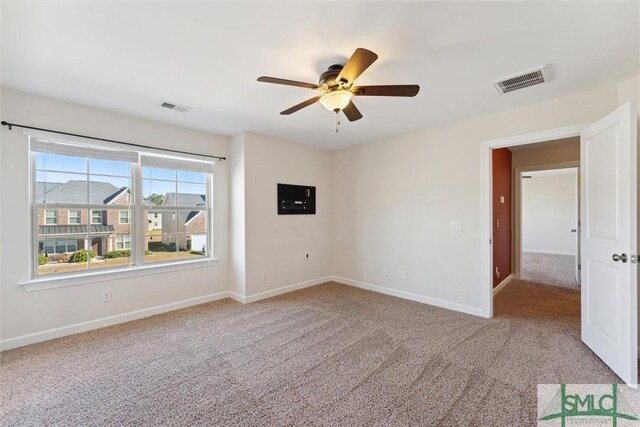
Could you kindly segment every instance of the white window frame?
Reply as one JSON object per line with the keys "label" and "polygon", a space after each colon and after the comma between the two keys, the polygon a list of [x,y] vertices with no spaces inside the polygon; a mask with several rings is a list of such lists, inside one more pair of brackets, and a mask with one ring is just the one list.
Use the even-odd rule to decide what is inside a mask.
{"label": "white window frame", "polygon": [[[56,209],[45,209],[44,212],[44,225],[58,225],[58,210]],[[49,218],[48,213],[52,211],[55,215],[51,218]],[[53,218],[54,222],[49,224],[48,220]]]}
{"label": "white window frame", "polygon": [[[68,212],[68,224],[71,225],[80,225],[82,220],[81,221],[82,215],[82,210],[80,209],[69,209]],[[71,212],[77,212],[79,216],[75,217],[76,216],[72,217],[71,215]],[[78,222],[71,222],[72,218],[75,219],[77,218]]]}
{"label": "white window frame", "polygon": [[[58,205],[54,203],[39,203],[35,201],[36,189],[36,152],[31,150],[32,133],[24,132],[29,135],[30,175],[31,185],[32,239],[31,278],[21,283],[28,291],[48,289],[122,278],[164,273],[166,271],[175,271],[209,266],[217,263],[218,259],[214,256],[213,233],[213,186],[215,161],[198,156],[182,157],[170,155],[162,150],[153,149],[136,151],[139,155],[138,161],[131,164],[130,206],[80,204],[82,205]],[[179,259],[161,262],[145,263],[145,235],[147,219],[143,212],[149,209],[156,210],[157,206],[151,208],[142,203],[142,169],[140,159],[142,155],[161,157],[170,161],[206,163],[210,169],[206,174],[206,204],[205,209],[207,218],[206,229],[208,249],[206,256],[194,259]],[[48,208],[77,210],[88,209],[90,226],[92,222],[92,211],[114,209],[122,210],[130,209],[129,219],[132,260],[130,266],[45,275],[38,275],[38,210]],[[100,149],[123,149],[120,145],[94,141],[90,143],[80,140],[52,137],[47,134],[48,138],[56,143],[75,143],[81,147],[85,146]],[[193,207],[171,206],[166,210],[194,210]],[[41,139],[37,131],[35,137]]]}
{"label": "white window frame", "polygon": [[[103,213],[103,209],[91,209],[90,212],[91,217],[90,222],[91,225],[99,225],[103,223],[104,216]],[[94,213],[96,213],[99,212],[100,214],[100,218],[98,222],[94,222],[95,216],[94,218]]]}
{"label": "white window frame", "polygon": [[[119,225],[120,224],[131,224],[131,214],[130,210],[120,210],[118,216]],[[122,219],[122,214],[125,213],[126,213],[126,222],[123,222]]]}
{"label": "white window frame", "polygon": [[[119,236],[115,236],[115,250],[131,250],[132,248],[132,239],[130,235],[123,235]],[[122,246],[120,249],[118,246],[120,243]]]}

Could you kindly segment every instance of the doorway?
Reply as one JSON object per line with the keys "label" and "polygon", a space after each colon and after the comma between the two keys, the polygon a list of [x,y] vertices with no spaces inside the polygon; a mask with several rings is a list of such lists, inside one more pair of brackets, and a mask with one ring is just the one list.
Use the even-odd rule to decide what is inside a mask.
{"label": "doorway", "polygon": [[634,106],[628,102],[593,123],[486,141],[482,145],[481,153],[482,221],[482,236],[481,259],[483,263],[482,291],[482,312],[487,317],[493,317],[492,250],[493,233],[492,190],[492,151],[497,148],[534,144],[557,139],[579,136],[582,164],[579,171],[580,189],[579,230],[580,236],[579,255],[582,263],[581,274],[580,339],[589,348],[627,384],[638,386],[638,334],[637,231],[637,122],[638,114]]}
{"label": "doorway", "polygon": [[[519,270],[517,277],[522,280],[576,289],[579,287],[580,276],[579,241],[578,225],[579,221],[579,208],[578,167],[550,168],[540,166],[535,168],[516,168],[514,176],[516,185],[516,224],[519,231],[519,245],[514,245],[519,253]],[[579,140],[576,152],[579,158]]]}

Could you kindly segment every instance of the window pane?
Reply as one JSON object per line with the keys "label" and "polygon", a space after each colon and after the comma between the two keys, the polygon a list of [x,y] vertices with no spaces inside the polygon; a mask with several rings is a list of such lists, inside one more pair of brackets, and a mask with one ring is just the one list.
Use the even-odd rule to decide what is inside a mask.
{"label": "window pane", "polygon": [[103,233],[101,234],[92,234],[90,237],[92,251],[95,256],[90,259],[89,266],[90,269],[100,269],[118,267],[123,267],[131,265],[131,236],[128,234]]}
{"label": "window pane", "polygon": [[171,261],[175,261],[177,258],[177,234],[162,233],[158,234],[146,235],[145,263],[154,263]]}
{"label": "window pane", "polygon": [[131,177],[131,167],[129,162],[123,161],[117,161],[97,159],[89,159],[89,173],[93,174],[104,175],[115,175],[125,177]]}
{"label": "window pane", "polygon": [[177,205],[182,206],[199,206],[204,207],[206,204],[206,185],[202,184],[198,184],[186,183],[178,182],[178,187]]}
{"label": "window pane", "polygon": [[73,254],[84,247],[85,240],[81,238],[77,239],[63,239],[52,236],[49,238],[39,238],[37,251],[38,255],[38,262],[37,275],[45,275],[57,273],[67,273],[87,270],[87,264],[78,262],[74,259]]}
{"label": "window pane", "polygon": [[175,181],[176,179],[176,171],[172,170],[156,168],[148,167],[142,167],[143,174],[143,178],[168,180]]}
{"label": "window pane", "polygon": [[153,205],[157,205],[166,204],[165,199],[167,194],[175,194],[176,190],[176,183],[164,181],[150,180],[145,179],[143,182],[143,199],[149,202]]}
{"label": "window pane", "polygon": [[37,171],[36,176],[35,201],[41,203],[50,203],[87,204],[87,191],[86,174],[72,174],[62,173]]}
{"label": "window pane", "polygon": [[177,233],[186,233],[190,234],[195,233],[206,233],[207,229],[206,212],[201,210],[188,211],[182,210],[178,211],[177,222]]}
{"label": "window pane", "polygon": [[121,210],[119,213],[119,223],[122,224],[128,224],[130,223],[129,212],[128,210]]}
{"label": "window pane", "polygon": [[207,175],[203,173],[184,171],[179,170],[177,173],[177,181],[205,184]]}
{"label": "window pane", "polygon": [[177,236],[178,248],[178,259],[194,259],[201,258],[206,256],[206,237],[203,241],[202,235],[192,235],[180,234]]}
{"label": "window pane", "polygon": [[51,170],[69,172],[78,172],[87,174],[87,159],[82,157],[69,156],[38,152],[36,155],[36,169],[43,170]]}
{"label": "window pane", "polygon": [[113,204],[126,205],[130,204],[130,179],[126,178],[109,177],[98,175],[90,175],[90,181],[89,196],[91,204]]}

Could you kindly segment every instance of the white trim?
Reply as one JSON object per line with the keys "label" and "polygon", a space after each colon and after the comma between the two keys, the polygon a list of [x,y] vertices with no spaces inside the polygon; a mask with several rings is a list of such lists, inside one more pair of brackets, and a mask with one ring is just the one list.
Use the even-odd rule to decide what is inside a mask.
{"label": "white trim", "polygon": [[269,298],[286,293],[332,281],[331,276],[323,277],[303,282],[296,283],[271,290],[260,292],[255,294],[242,296],[239,294],[234,295],[236,298],[240,297],[241,299],[236,300],[246,303],[250,303]]}
{"label": "white trim", "polygon": [[520,251],[523,253],[527,252],[530,253],[548,254],[553,255],[563,255],[574,256],[578,255],[574,252],[564,251],[542,250],[544,249],[528,249],[524,248]]}
{"label": "white trim", "polygon": [[153,275],[176,271],[216,266],[219,259],[204,259],[181,261],[172,261],[167,263],[149,264],[137,267],[114,269],[106,269],[82,274],[42,276],[38,278],[18,283],[28,291],[38,291],[57,288],[124,279],[141,276]]}
{"label": "white trim", "polygon": [[467,305],[440,299],[417,294],[405,291],[389,288],[377,285],[336,276],[331,276],[332,281],[354,287],[397,297],[431,305],[455,311],[478,316],[483,316],[482,308],[474,307]]}
{"label": "white trim", "polygon": [[47,330],[15,337],[0,341],[0,351],[3,351],[57,338],[71,335],[109,326],[127,322],[167,312],[210,302],[230,297],[229,292],[225,291],[175,302],[134,311],[106,317]]}
{"label": "white trim", "polygon": [[492,166],[491,149],[509,147],[577,136],[590,124],[584,123],[575,125],[525,134],[482,141],[480,148],[481,170],[480,181],[480,196],[481,216],[480,221],[481,227],[480,254],[479,258],[481,263],[482,273],[480,280],[481,292],[481,306],[482,316],[489,318],[493,317],[493,294],[492,253],[492,203],[490,203],[492,196],[492,182],[491,178]]}
{"label": "white trim", "polygon": [[495,287],[493,289],[493,294],[494,296],[504,288],[508,284],[514,279],[514,274],[511,274],[508,276],[501,282]]}

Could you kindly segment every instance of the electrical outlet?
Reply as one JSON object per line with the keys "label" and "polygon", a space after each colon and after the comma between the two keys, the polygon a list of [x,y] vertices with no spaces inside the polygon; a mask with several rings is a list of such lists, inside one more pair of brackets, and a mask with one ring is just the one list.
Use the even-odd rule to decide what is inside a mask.
{"label": "electrical outlet", "polygon": [[101,302],[105,303],[107,302],[111,302],[112,298],[112,295],[111,290],[102,290],[101,293]]}
{"label": "electrical outlet", "polygon": [[462,220],[452,220],[451,223],[451,230],[456,231],[462,231],[463,229],[463,224]]}
{"label": "electrical outlet", "polygon": [[386,267],[384,269],[383,267],[382,274],[384,276],[388,276],[388,271]]}
{"label": "electrical outlet", "polygon": [[406,271],[402,271],[401,274],[401,279],[406,280],[408,280],[408,272]]}
{"label": "electrical outlet", "polygon": [[262,274],[262,279],[263,281],[267,281],[268,279],[268,272],[264,271]]}

